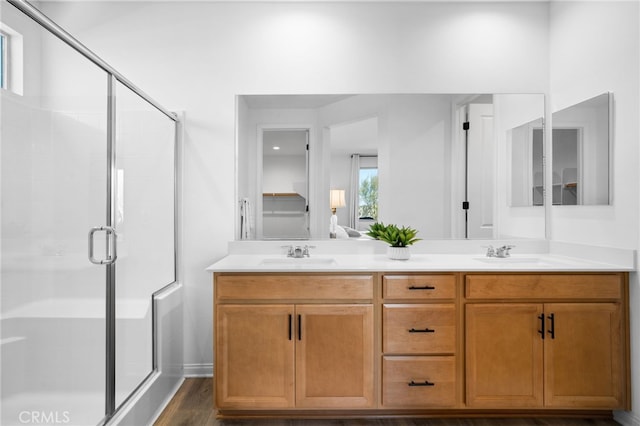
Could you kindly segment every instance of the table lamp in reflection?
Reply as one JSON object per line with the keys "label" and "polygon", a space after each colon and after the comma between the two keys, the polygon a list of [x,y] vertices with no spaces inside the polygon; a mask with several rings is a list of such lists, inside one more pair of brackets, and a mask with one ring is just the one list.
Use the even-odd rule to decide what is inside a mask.
{"label": "table lamp in reflection", "polygon": [[345,190],[337,189],[331,189],[330,192],[330,207],[332,211],[332,214],[330,222],[330,238],[336,238],[337,227],[338,221],[336,213],[336,208],[346,207],[345,196]]}

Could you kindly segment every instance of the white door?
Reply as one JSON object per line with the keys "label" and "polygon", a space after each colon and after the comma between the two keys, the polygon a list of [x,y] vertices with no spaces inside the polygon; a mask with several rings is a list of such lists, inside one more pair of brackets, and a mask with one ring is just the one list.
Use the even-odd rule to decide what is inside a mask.
{"label": "white door", "polygon": [[495,151],[493,113],[493,104],[469,104],[468,109],[468,120],[469,124],[468,137],[468,151],[467,179],[469,208],[467,214],[467,237],[471,239],[493,238],[493,222],[495,179]]}

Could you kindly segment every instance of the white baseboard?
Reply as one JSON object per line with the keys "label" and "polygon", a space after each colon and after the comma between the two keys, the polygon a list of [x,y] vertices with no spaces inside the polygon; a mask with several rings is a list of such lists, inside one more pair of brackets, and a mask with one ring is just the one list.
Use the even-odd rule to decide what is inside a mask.
{"label": "white baseboard", "polygon": [[632,411],[614,411],[614,420],[624,426],[640,426],[640,417]]}
{"label": "white baseboard", "polygon": [[214,368],[212,363],[205,364],[184,364],[184,377],[213,377]]}

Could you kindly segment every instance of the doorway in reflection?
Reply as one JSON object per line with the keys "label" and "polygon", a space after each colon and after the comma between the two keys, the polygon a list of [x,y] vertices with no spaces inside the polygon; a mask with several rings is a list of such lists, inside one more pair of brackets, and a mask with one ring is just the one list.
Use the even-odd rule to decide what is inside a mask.
{"label": "doorway in reflection", "polygon": [[309,133],[308,129],[262,129],[262,236],[266,239],[280,238],[293,239],[300,239],[309,238],[308,210],[308,145]]}

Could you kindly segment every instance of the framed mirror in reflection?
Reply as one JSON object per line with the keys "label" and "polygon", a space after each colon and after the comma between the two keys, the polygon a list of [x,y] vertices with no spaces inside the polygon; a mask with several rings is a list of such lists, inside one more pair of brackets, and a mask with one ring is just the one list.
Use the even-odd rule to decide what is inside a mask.
{"label": "framed mirror in reflection", "polygon": [[553,205],[606,205],[610,203],[610,189],[611,115],[612,93],[606,93],[552,113],[552,181]]}
{"label": "framed mirror in reflection", "polygon": [[[514,212],[508,204],[507,181],[507,131],[544,115],[544,99],[542,94],[341,94],[337,95],[238,95],[237,100],[237,235],[242,239],[328,238],[337,221],[337,238],[367,238],[364,234],[372,222],[379,221],[416,228],[423,239],[544,238],[544,216],[536,212],[529,217],[521,211]],[[295,132],[303,132],[307,141],[299,144],[307,151],[283,159],[284,149],[273,150]],[[330,190],[343,190],[345,195],[344,207],[331,208]]]}
{"label": "framed mirror in reflection", "polygon": [[510,184],[511,188],[510,195],[510,205],[514,207],[544,206],[544,171],[543,164],[544,130],[542,117],[534,120],[511,129],[507,130],[508,150],[508,157],[510,161]]}

